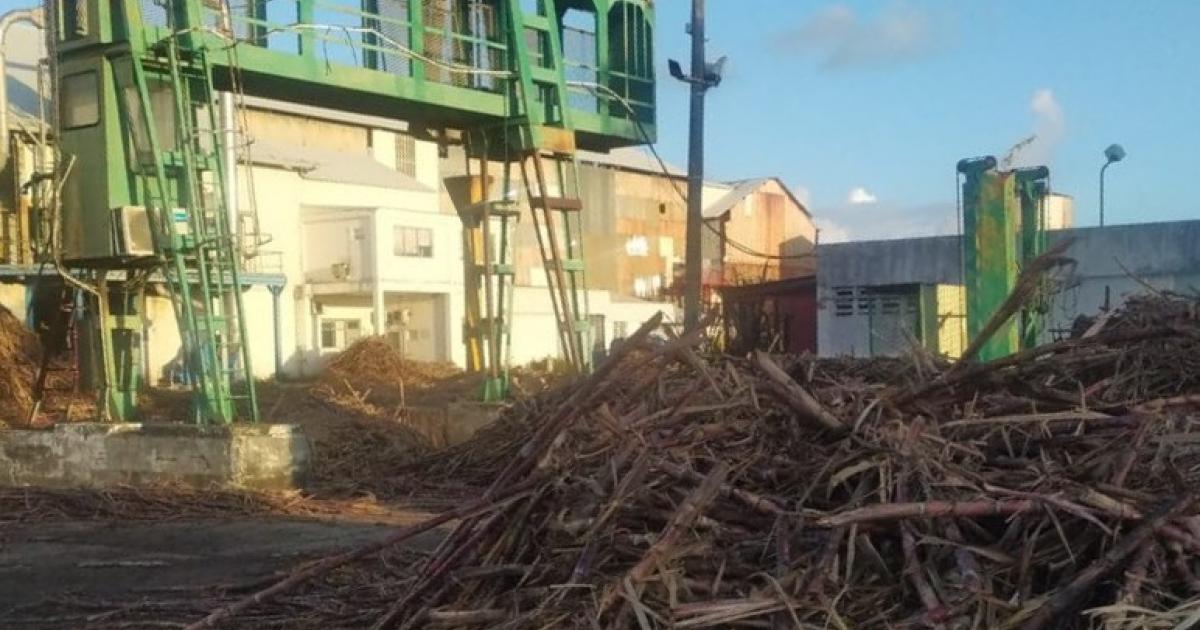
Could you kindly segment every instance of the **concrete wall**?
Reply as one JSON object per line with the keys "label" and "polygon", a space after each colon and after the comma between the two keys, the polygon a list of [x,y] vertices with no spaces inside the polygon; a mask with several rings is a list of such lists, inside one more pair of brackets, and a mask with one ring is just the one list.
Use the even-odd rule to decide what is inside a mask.
{"label": "concrete wall", "polygon": [[[513,363],[518,364],[561,355],[553,309],[547,289],[538,287],[518,287],[514,297],[514,314],[512,357]],[[604,321],[603,339],[607,346],[618,334],[620,328],[625,328],[627,334],[632,332],[645,321],[660,311],[664,313],[667,321],[674,321],[674,307],[670,304],[626,298],[614,298],[609,291],[588,291],[589,310],[593,317],[602,316]],[[594,341],[600,340],[596,335]]]}
{"label": "concrete wall", "polygon": [[447,309],[449,294],[415,294],[404,293],[387,296],[387,307],[390,312],[398,312],[403,315],[400,320],[388,325],[387,330],[388,335],[407,357],[424,361],[450,361],[453,350],[450,335],[450,317]]}
{"label": "concrete wall", "polygon": [[1094,315],[1098,309],[1105,305],[1106,293],[1110,304],[1117,305],[1129,296],[1147,291],[1142,281],[1158,289],[1194,293],[1200,289],[1200,221],[1173,222],[1081,228],[1051,233],[1051,244],[1069,236],[1077,239],[1066,254],[1079,262],[1070,283],[1054,303],[1047,324],[1048,330],[1069,328],[1075,317],[1080,314]]}
{"label": "concrete wall", "polygon": [[[387,292],[387,311],[410,310],[411,321],[407,328],[413,333],[406,347],[407,356],[418,360],[451,361],[461,366],[465,364],[465,350],[461,342],[462,289],[461,285],[446,293],[425,293]],[[512,360],[515,365],[561,356],[554,314],[548,290],[543,287],[517,287],[514,297]],[[328,358],[343,348],[320,348],[319,332],[321,320],[356,320],[364,334],[371,334],[372,303],[367,295],[324,295],[317,293],[312,298],[320,314],[313,314],[311,327],[318,333],[305,360],[296,366],[296,375],[310,376],[319,372]],[[675,321],[675,308],[672,304],[611,296],[611,292],[592,290],[587,293],[591,315],[603,319],[602,339],[606,347],[619,335],[631,333],[646,320],[661,311],[666,315],[666,321]],[[399,326],[391,326],[388,333],[397,333]]]}
{"label": "concrete wall", "polygon": [[370,130],[362,126],[304,116],[284,115],[275,112],[258,109],[248,109],[244,112],[247,134],[257,140],[279,140],[302,146],[316,147],[338,151],[365,153],[371,150]]}
{"label": "concrete wall", "polygon": [[278,490],[298,487],[308,472],[310,461],[310,447],[305,437],[293,425],[244,425],[218,426],[75,423],[57,425],[53,431],[0,430],[0,486],[94,487],[180,483],[202,488],[223,487]]}
{"label": "concrete wall", "polygon": [[[816,241],[816,228],[810,216],[792,200],[788,193],[776,180],[770,179],[732,208],[725,224],[726,233],[730,239],[755,251],[775,255],[794,256],[811,253]],[[767,260],[731,247],[724,252],[724,264],[736,276],[730,280],[738,281],[737,275],[741,271],[752,279],[760,279],[764,265],[779,270],[772,273],[774,278],[800,276],[802,271],[811,272],[811,266],[796,260]]]}
{"label": "concrete wall", "polygon": [[[1093,315],[1106,304],[1117,306],[1128,296],[1146,291],[1142,281],[1162,290],[1195,291],[1200,285],[1200,220],[1058,230],[1050,233],[1051,244],[1067,238],[1076,239],[1067,253],[1077,264],[1052,304],[1044,334],[1047,341],[1058,331],[1067,330],[1078,315]],[[959,239],[954,236],[842,243],[818,246],[818,345],[821,355],[862,354],[870,327],[864,316],[840,317],[834,315],[834,303],[838,288],[918,283],[931,285],[962,284]]]}
{"label": "concrete wall", "polygon": [[309,210],[303,213],[302,227],[303,239],[302,256],[303,266],[303,281],[311,283],[331,283],[335,282],[361,284],[366,290],[375,277],[373,233],[373,210],[347,208],[336,210]]}
{"label": "concrete wall", "polygon": [[[685,179],[582,161],[579,169],[580,189],[585,209],[581,216],[582,247],[590,287],[612,291],[622,295],[649,295],[651,285],[661,287],[669,284],[675,264],[682,262],[686,209],[676,188],[686,189]],[[537,237],[519,168],[513,168],[513,184],[517,199],[522,205],[522,213],[515,232],[514,255],[518,266],[516,282],[522,285],[536,285],[544,283]],[[445,214],[456,214],[456,204],[466,199],[461,177],[465,172],[462,149],[452,147],[449,156],[441,161],[443,177],[450,178],[449,185],[442,188],[441,207]],[[504,193],[503,164],[490,163],[488,199],[501,199]]]}
{"label": "concrete wall", "polygon": [[[685,253],[686,207],[682,193],[686,193],[686,178],[681,174],[664,175],[650,156],[630,157],[627,149],[618,151],[609,156],[587,155],[580,158],[579,180],[585,210],[582,215],[583,248],[589,286],[627,296],[653,297],[673,282],[676,268],[683,263]],[[813,223],[776,180],[768,180],[736,207],[736,216],[729,222],[730,236],[755,249],[772,254],[810,253],[817,234]],[[525,207],[514,237],[518,285],[542,285],[539,248],[530,211]],[[440,202],[443,213],[453,214],[466,197],[464,157],[461,148],[451,147],[448,156],[440,163],[448,184],[442,186]],[[760,275],[764,259],[729,250],[723,252],[708,229],[704,229],[704,269],[719,269],[722,261],[731,266],[744,266],[756,278]],[[503,164],[492,162],[489,169],[489,199],[501,199],[504,193]],[[706,206],[716,203],[734,189],[732,185],[706,181],[701,198]],[[518,202],[525,203],[527,197],[517,168],[513,170],[513,184]],[[772,262],[774,279],[778,277],[779,262]],[[638,167],[622,166],[633,160]]]}

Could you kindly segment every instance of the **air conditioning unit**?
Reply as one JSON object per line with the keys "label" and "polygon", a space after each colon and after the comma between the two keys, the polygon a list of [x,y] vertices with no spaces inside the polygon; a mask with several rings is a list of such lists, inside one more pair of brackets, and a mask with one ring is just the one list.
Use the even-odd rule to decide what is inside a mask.
{"label": "air conditioning unit", "polygon": [[[114,210],[114,219],[113,223],[116,249],[117,255],[133,257],[149,257],[155,255],[154,243],[149,214],[144,206],[122,206]],[[175,208],[171,214],[176,236],[187,236],[190,230],[186,210],[182,208]]]}
{"label": "air conditioning unit", "polygon": [[146,208],[142,206],[123,206],[115,209],[113,222],[116,239],[116,248],[118,255],[138,257],[154,256],[154,243],[148,214]]}

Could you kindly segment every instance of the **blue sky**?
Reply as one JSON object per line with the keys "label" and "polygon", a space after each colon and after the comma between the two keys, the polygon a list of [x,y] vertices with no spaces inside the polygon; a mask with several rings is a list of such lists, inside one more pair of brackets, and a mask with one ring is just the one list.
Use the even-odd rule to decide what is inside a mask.
{"label": "blue sky", "polygon": [[[1200,158],[1200,81],[1196,72],[1200,64],[1200,2],[1188,0],[1126,2],[1085,0],[977,2],[738,0],[708,0],[709,57],[729,56],[726,79],[708,98],[707,175],[721,180],[774,174],[808,195],[811,208],[825,226],[825,237],[879,238],[954,229],[954,164],[962,157],[991,154],[1001,157],[1018,141],[1035,133],[1040,137],[1019,160],[1049,164],[1054,188],[1076,198],[1077,225],[1093,225],[1097,221],[1098,175],[1104,147],[1118,141],[1128,150],[1127,160],[1108,169],[1106,211],[1108,223],[1200,218],[1200,198],[1189,188]],[[687,90],[666,74],[666,58],[691,59],[683,24],[690,18],[689,0],[663,0],[657,3],[660,149],[674,163],[686,163]],[[859,201],[875,199],[873,203],[848,204],[852,190]]]}
{"label": "blue sky", "polygon": [[[963,157],[987,154],[1002,156],[1016,143],[1036,132],[1038,139],[1020,159],[1050,165],[1054,189],[1076,197],[1077,224],[1096,223],[1098,174],[1104,147],[1118,141],[1128,150],[1128,159],[1108,170],[1107,215],[1110,223],[1200,218],[1200,198],[1189,188],[1200,158],[1200,79],[1199,1],[1191,0],[1092,0],[918,1],[708,0],[709,57],[729,56],[726,80],[708,96],[707,175],[722,180],[778,175],[804,197],[824,228],[823,239],[878,238],[954,230],[954,163]],[[690,0],[658,0],[656,38],[659,73],[659,147],[676,165],[686,165],[687,89],[666,74],[666,58],[690,59],[684,25],[690,14]],[[35,4],[29,1],[0,0],[0,11]]]}

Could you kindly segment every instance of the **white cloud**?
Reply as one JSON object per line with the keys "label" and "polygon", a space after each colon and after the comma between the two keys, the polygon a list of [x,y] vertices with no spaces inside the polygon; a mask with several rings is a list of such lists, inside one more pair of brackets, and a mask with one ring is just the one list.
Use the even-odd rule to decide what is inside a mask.
{"label": "white cloud", "polygon": [[1051,162],[1058,147],[1066,136],[1066,123],[1064,111],[1050,88],[1040,88],[1033,93],[1028,106],[1034,118],[1034,124],[1032,132],[1027,138],[1016,145],[1005,158],[1005,166],[1012,168],[1047,165]]}
{"label": "white cloud", "polygon": [[939,39],[930,13],[906,2],[898,1],[890,4],[873,16],[861,16],[849,5],[842,3],[831,4],[813,14],[801,25],[782,34],[776,38],[780,48],[814,56],[825,69],[835,70],[856,67],[888,66],[915,60],[931,53]]}
{"label": "white cloud", "polygon": [[851,240],[851,231],[831,219],[823,218],[815,218],[814,221],[819,231],[818,242],[822,244],[845,242]]}
{"label": "white cloud", "polygon": [[853,205],[866,204],[873,204],[877,202],[878,198],[863,187],[857,187],[848,192],[846,202]]}

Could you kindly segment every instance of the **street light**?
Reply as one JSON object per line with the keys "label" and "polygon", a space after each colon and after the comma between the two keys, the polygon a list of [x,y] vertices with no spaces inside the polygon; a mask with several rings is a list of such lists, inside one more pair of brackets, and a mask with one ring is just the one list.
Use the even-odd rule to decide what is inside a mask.
{"label": "street light", "polygon": [[1112,144],[1103,151],[1106,158],[1106,162],[1100,171],[1100,183],[1099,224],[1102,228],[1105,223],[1104,203],[1105,199],[1104,186],[1105,182],[1104,178],[1105,172],[1110,165],[1125,159],[1126,153],[1122,146],[1118,144]]}

